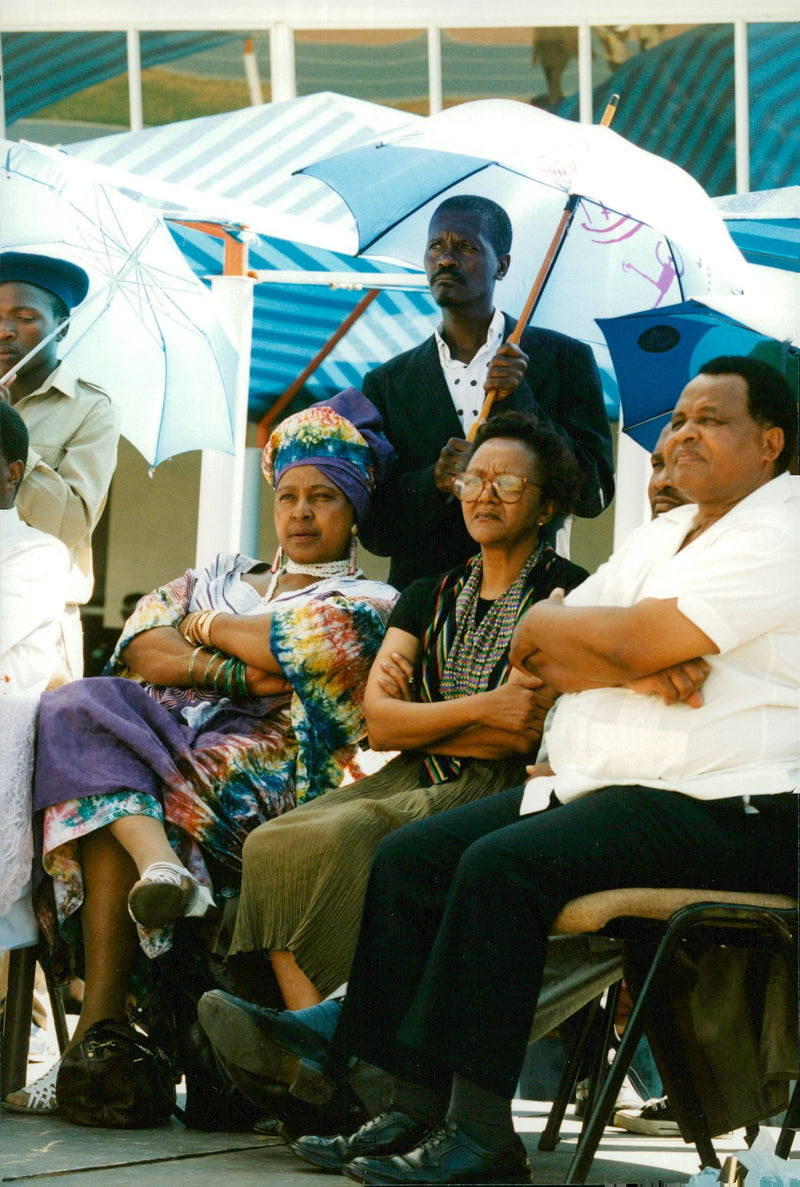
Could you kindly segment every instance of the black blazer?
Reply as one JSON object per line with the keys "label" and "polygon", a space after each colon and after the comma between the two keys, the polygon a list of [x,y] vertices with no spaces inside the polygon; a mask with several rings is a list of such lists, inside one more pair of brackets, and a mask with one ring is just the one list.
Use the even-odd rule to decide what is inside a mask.
{"label": "black blazer", "polygon": [[[364,376],[363,392],[381,412],[384,431],[398,454],[391,472],[376,496],[360,534],[366,547],[375,554],[392,556],[389,582],[402,589],[416,578],[445,571],[465,561],[478,548],[465,529],[459,503],[437,491],[432,475],[441,450],[450,437],[463,437],[463,430],[456,412],[439,361],[435,339],[433,335],[418,347],[399,355]],[[505,411],[532,412],[567,440],[586,478],[586,492],[575,512],[586,517],[597,516],[614,496],[614,470],[612,440],[597,370],[591,350],[579,341],[549,330],[527,328],[519,344],[529,359],[526,377],[514,393],[495,406]],[[506,314],[506,339],[516,323]]]}

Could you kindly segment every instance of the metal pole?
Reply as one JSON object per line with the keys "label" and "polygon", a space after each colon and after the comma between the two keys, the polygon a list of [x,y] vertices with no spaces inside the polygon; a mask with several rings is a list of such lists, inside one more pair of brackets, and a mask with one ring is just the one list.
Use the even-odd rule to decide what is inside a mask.
{"label": "metal pole", "polygon": [[270,26],[270,57],[271,97],[273,102],[284,101],[297,97],[296,84],[294,41],[293,29],[285,23],[281,22]]}
{"label": "metal pole", "polygon": [[5,104],[4,81],[3,59],[2,48],[2,38],[0,34],[0,137],[5,138],[6,134]]}
{"label": "metal pole", "polygon": [[246,275],[226,275],[212,279],[212,291],[229,314],[231,323],[236,327],[239,356],[235,394],[234,417],[234,455],[211,450],[202,451],[196,554],[196,567],[207,565],[217,553],[235,553],[243,550],[257,556],[258,525],[247,533],[250,538],[255,533],[255,547],[252,538],[243,541],[244,496],[247,463],[246,442],[252,332],[254,280]]}
{"label": "metal pole", "polygon": [[579,85],[579,122],[587,124],[593,123],[592,81],[592,53],[591,26],[585,22],[578,26],[578,63]]}
{"label": "metal pole", "polygon": [[438,26],[430,25],[427,30],[428,50],[429,109],[431,115],[441,111],[443,98],[442,91],[441,43],[441,31]]}
{"label": "metal pole", "polygon": [[128,83],[129,101],[129,114],[131,131],[141,131],[143,127],[143,115],[140,44],[138,29],[128,29],[127,36]]}
{"label": "metal pole", "polygon": [[623,432],[622,414],[620,412],[616,470],[616,488],[614,504],[614,518],[613,549],[617,550],[631,532],[649,520],[651,515],[647,498],[647,488],[650,472],[649,452]]}
{"label": "metal pole", "polygon": [[246,37],[243,55],[245,74],[249,91],[251,105],[263,105],[263,95],[257,59],[254,48],[253,37]]}
{"label": "metal pole", "polygon": [[734,23],[734,91],[735,142],[736,160],[736,193],[750,192],[750,130],[749,75],[747,22],[742,19],[736,19]]}

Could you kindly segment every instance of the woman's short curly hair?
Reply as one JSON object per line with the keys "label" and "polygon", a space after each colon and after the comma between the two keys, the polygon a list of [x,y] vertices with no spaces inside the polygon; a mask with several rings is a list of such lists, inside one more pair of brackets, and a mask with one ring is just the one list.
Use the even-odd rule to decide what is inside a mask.
{"label": "woman's short curly hair", "polygon": [[505,412],[501,411],[491,416],[478,430],[474,439],[472,452],[488,440],[499,438],[518,440],[527,446],[536,457],[539,465],[543,499],[553,502],[555,515],[567,515],[572,511],[582,492],[584,480],[573,453],[563,439],[550,428],[544,425],[534,416],[513,411]]}

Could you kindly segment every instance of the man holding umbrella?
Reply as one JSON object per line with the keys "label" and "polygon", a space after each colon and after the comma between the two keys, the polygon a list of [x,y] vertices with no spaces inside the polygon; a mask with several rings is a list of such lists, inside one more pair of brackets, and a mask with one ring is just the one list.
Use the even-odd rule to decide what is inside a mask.
{"label": "man holding umbrella", "polygon": [[90,599],[93,583],[91,536],[103,510],[115,465],[121,417],[102,388],[75,376],[64,362],[58,362],[58,343],[66,335],[69,312],[85,298],[90,283],[84,270],[65,260],[28,252],[7,251],[0,253],[0,377],[11,376],[0,390],[0,399],[14,406],[27,426],[30,442],[25,470],[15,503],[23,521],[64,541],[70,554],[67,606],[62,623],[62,656],[71,678],[83,673],[82,636],[79,607]]}
{"label": "man holding umbrella", "polygon": [[390,582],[401,589],[418,577],[444,571],[464,562],[475,550],[452,494],[453,480],[467,463],[469,430],[480,417],[486,391],[495,390],[505,409],[532,413],[559,433],[570,446],[586,479],[578,514],[594,518],[609,504],[614,492],[612,442],[597,369],[589,347],[560,333],[535,328],[524,329],[519,347],[507,341],[514,321],[494,307],[494,286],[509,270],[512,226],[504,209],[484,197],[462,195],[447,199],[433,212],[424,259],[431,294],[442,311],[442,322],[430,339],[366,374],[362,390],[381,412],[385,431],[397,453],[395,468],[374,502],[361,534],[367,549],[391,557]]}

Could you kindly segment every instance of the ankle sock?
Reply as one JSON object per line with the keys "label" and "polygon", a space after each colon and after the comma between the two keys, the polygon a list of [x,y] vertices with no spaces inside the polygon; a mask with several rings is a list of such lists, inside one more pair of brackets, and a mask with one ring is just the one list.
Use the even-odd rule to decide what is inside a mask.
{"label": "ankle sock", "polygon": [[494,1150],[506,1149],[514,1139],[514,1132],[510,1099],[498,1096],[455,1074],[453,1080],[450,1102],[447,1112],[447,1119],[454,1122],[468,1136],[485,1149]]}
{"label": "ankle sock", "polygon": [[342,1010],[342,999],[326,999],[320,1003],[292,1013],[294,1018],[329,1041],[332,1039]]}
{"label": "ankle sock", "polygon": [[427,1085],[422,1085],[397,1077],[395,1083],[393,1098],[393,1108],[403,1113],[419,1124],[433,1127],[440,1123],[445,1113],[447,1102],[446,1095]]}

